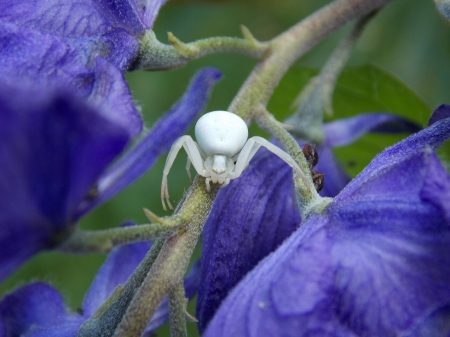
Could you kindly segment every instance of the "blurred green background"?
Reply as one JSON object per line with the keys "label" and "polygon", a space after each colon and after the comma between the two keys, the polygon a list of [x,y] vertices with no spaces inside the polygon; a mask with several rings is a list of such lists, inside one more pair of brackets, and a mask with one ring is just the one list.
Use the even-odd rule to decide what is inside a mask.
{"label": "blurred green background", "polygon": [[[389,111],[406,116],[422,125],[426,124],[432,110],[442,103],[450,103],[450,27],[438,13],[432,0],[413,1],[399,0],[385,7],[367,27],[348,64],[350,69],[345,70],[339,81],[334,98],[334,119],[369,111]],[[199,1],[179,0],[169,2],[163,7],[153,29],[161,42],[167,42],[166,34],[169,30],[184,42],[212,36],[240,36],[240,24],[246,25],[259,40],[271,39],[314,11],[330,2],[321,0],[277,0]],[[150,128],[182,95],[192,76],[200,69],[206,66],[212,66],[220,70],[224,76],[214,89],[206,111],[226,109],[257,61],[238,54],[227,53],[211,55],[192,62],[182,69],[165,72],[135,72],[126,75],[136,102],[141,106],[146,126]],[[70,256],[58,253],[43,253],[30,260],[0,286],[0,291],[4,293],[31,281],[41,280],[50,283],[61,291],[69,306],[74,310],[80,307],[83,297],[105,256],[97,255]],[[111,200],[84,218],[81,223],[82,228],[98,229],[118,226],[128,219],[142,224],[147,222],[141,208],[146,207],[161,216],[170,214],[162,210],[159,193],[165,156],[163,156],[145,176]],[[269,109],[280,121],[293,112],[289,107],[309,77],[316,73],[340,39],[349,31],[351,25],[347,25],[314,48],[302,58],[284,78],[269,104]],[[347,171],[354,176],[366,165],[375,154],[403,137],[368,135],[351,146],[335,150]],[[184,169],[186,156],[183,152],[177,160],[169,178],[169,183],[172,200],[176,203],[189,186],[189,181]],[[164,327],[155,334],[168,337],[168,328]],[[197,336],[195,324],[190,324],[190,336]],[[448,147],[441,151],[442,157],[450,159]],[[264,133],[252,126],[251,135]],[[190,313],[195,313],[195,304],[190,304]],[[378,67],[366,66],[375,63]]]}

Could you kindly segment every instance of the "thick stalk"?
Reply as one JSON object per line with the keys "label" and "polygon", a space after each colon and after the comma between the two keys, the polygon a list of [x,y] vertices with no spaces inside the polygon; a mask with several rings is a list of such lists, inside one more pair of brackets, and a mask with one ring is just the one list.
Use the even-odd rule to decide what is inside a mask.
{"label": "thick stalk", "polygon": [[141,336],[145,328],[156,309],[165,296],[176,286],[180,284],[187,269],[191,256],[199,237],[206,219],[209,213],[218,190],[217,186],[213,185],[211,192],[206,192],[205,179],[202,177],[197,177],[179,209],[178,214],[184,218],[190,219],[189,224],[186,228],[185,232],[179,234],[168,239],[165,244],[138,292],[136,294],[134,298],[117,329],[113,337],[130,337]]}

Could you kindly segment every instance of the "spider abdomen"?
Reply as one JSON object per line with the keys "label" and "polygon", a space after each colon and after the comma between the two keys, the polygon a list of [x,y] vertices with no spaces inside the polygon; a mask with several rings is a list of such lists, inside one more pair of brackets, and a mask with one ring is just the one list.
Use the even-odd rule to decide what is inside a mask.
{"label": "spider abdomen", "polygon": [[229,157],[233,157],[240,151],[247,141],[248,135],[248,129],[246,123],[238,116],[230,112],[224,111],[213,111],[202,116],[198,121],[195,127],[195,134],[197,142],[201,149],[208,155],[220,154]]}

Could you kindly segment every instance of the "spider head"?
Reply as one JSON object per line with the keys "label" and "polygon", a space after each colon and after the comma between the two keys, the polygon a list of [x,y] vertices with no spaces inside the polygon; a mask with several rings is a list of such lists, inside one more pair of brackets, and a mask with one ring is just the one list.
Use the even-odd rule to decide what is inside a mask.
{"label": "spider head", "polygon": [[213,155],[207,157],[204,164],[207,171],[210,174],[211,180],[214,183],[223,184],[227,178],[232,178],[232,173],[234,169],[234,164],[231,158],[224,155]]}

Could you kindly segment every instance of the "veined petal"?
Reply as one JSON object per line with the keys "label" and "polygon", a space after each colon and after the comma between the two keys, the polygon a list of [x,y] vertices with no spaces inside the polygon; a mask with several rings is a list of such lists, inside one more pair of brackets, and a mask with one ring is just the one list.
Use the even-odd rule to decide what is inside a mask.
{"label": "veined petal", "polygon": [[92,91],[88,97],[88,101],[98,108],[106,117],[128,129],[131,137],[136,137],[142,132],[143,124],[141,117],[134,104],[133,99],[129,91],[128,86],[122,73],[114,66],[101,57],[97,57],[94,72],[95,77]]}
{"label": "veined petal", "polygon": [[78,37],[99,36],[108,33],[117,28],[123,28],[135,36],[143,33],[145,29],[151,27],[159,9],[165,1],[150,1],[138,0],[102,0],[98,1],[92,0],[62,0],[57,2],[50,0],[4,0],[0,5],[1,20],[11,22],[32,29],[68,37]]}
{"label": "veined petal", "polygon": [[[346,198],[337,197],[327,208],[324,214],[313,216],[272,254],[260,263],[230,294],[219,309],[206,331],[205,336],[330,336],[419,336],[420,332],[432,331],[434,336],[447,336],[450,332],[449,320],[450,292],[450,230],[445,212],[439,210],[436,194],[432,200],[420,198],[429,181],[442,180],[445,171],[433,152],[426,148],[412,156],[399,156],[398,161],[383,165],[379,158],[387,157],[388,149],[372,162],[371,166],[380,165],[385,168],[369,180],[364,180],[357,190],[346,187],[341,194],[345,194]],[[415,137],[425,144],[442,142],[442,125],[425,129]],[[442,184],[446,196],[449,191],[449,184]],[[426,143],[422,138],[424,133],[428,135]],[[407,212],[402,212],[402,205],[406,205]],[[402,180],[393,187],[392,182]],[[387,195],[384,201],[382,191]]]}
{"label": "veined petal", "polygon": [[155,20],[161,7],[165,4],[167,0],[134,0],[137,4],[138,11],[142,21],[147,29],[151,28],[152,27]]}
{"label": "veined petal", "polygon": [[[0,71],[3,75],[3,81],[8,81],[14,85],[18,80],[23,85],[32,85],[40,88],[51,87],[64,88],[68,91],[74,91],[83,97],[87,97],[113,119],[120,119],[124,126],[128,128],[131,136],[136,136],[142,131],[142,123],[141,118],[133,102],[126,82],[118,68],[126,68],[132,53],[137,53],[137,43],[125,44],[126,40],[120,40],[123,35],[123,31],[116,31],[107,42],[97,41],[94,50],[91,44],[95,41],[79,39],[71,40],[63,37],[45,34],[8,23],[0,22],[0,48],[2,52],[2,58],[0,62]],[[113,44],[118,44],[131,55],[124,57],[123,53],[117,56],[117,47]]]}

